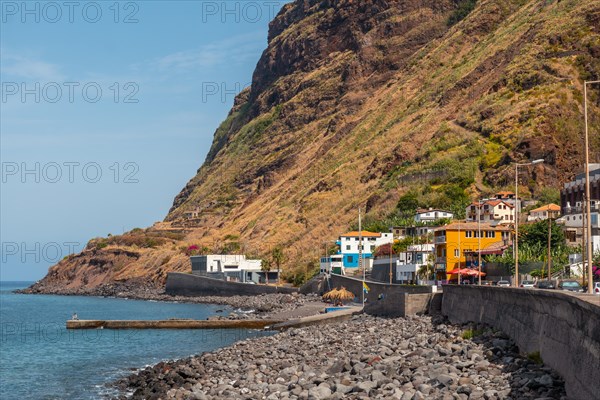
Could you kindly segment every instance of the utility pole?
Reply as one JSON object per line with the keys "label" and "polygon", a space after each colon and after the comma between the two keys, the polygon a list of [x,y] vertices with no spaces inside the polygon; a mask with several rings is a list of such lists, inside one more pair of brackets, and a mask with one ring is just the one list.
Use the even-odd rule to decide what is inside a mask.
{"label": "utility pole", "polygon": [[361,215],[361,211],[359,206],[359,221],[358,219],[359,226],[359,242],[358,246],[359,260],[359,269],[362,268],[363,276],[363,287],[361,288],[362,296],[362,301],[363,307],[364,309],[365,297],[365,292],[364,288],[366,277],[365,267],[364,269],[363,267],[362,252],[362,234]]}
{"label": "utility pole", "polygon": [[481,265],[482,261],[481,252],[481,220],[480,215],[481,201],[478,201],[478,213],[477,217],[478,221],[478,273],[479,271],[478,278],[478,284],[481,285]]}
{"label": "utility pole", "polygon": [[460,219],[458,222],[458,276],[457,281],[460,286],[460,255],[461,257],[460,250]]}
{"label": "utility pole", "polygon": [[549,282],[551,278],[551,238],[552,234],[551,229],[551,225],[552,221],[549,214],[549,206],[548,209],[548,259],[547,257],[548,262],[547,269],[548,273],[547,278]]}
{"label": "utility pole", "polygon": [[588,293],[593,294],[593,286],[592,263],[593,259],[592,250],[592,238],[591,215],[590,175],[589,146],[588,121],[587,92],[587,85],[589,84],[600,83],[600,79],[595,81],[584,81],[584,109],[585,131],[585,182],[586,204],[586,208],[587,220],[586,224],[587,236],[587,259],[588,267],[587,271],[588,289]]}
{"label": "utility pole", "polygon": [[520,204],[518,197],[518,166],[528,166],[543,163],[545,159],[537,159],[527,163],[515,163],[515,221],[514,220],[515,226],[514,251],[515,257],[515,278],[514,287],[519,287],[519,265],[518,242],[519,213]]}

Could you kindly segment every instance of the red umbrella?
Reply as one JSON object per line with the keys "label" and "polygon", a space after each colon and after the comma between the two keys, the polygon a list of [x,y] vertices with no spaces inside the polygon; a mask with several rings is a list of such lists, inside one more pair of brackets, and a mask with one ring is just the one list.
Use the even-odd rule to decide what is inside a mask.
{"label": "red umbrella", "polygon": [[466,268],[461,269],[457,268],[455,268],[455,269],[447,273],[452,274],[456,274],[467,275],[470,270]]}
{"label": "red umbrella", "polygon": [[480,274],[482,275],[480,276],[485,276],[486,274],[485,272],[481,272],[481,274],[478,270],[473,269],[469,269],[467,273],[466,274],[470,276],[479,276]]}

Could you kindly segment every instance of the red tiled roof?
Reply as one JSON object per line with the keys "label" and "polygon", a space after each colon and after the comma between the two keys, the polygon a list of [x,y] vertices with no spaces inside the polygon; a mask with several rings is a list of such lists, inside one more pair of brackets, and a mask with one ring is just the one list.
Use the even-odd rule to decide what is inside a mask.
{"label": "red tiled roof", "polygon": [[[361,231],[360,233],[362,237],[381,237],[381,233],[375,233],[367,231]],[[339,236],[343,237],[359,237],[359,231],[352,231],[341,235]]]}
{"label": "red tiled roof", "polygon": [[530,212],[534,213],[532,212],[552,211],[559,211],[561,210],[560,206],[557,205],[553,203],[549,203],[551,204],[545,205],[530,211]]}

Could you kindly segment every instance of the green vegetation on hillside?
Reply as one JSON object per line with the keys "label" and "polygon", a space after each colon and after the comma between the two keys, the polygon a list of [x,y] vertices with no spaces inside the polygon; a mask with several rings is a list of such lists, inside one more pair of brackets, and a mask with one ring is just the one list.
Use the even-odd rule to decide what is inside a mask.
{"label": "green vegetation on hillside", "polygon": [[458,4],[458,8],[450,15],[447,22],[448,26],[452,26],[464,19],[467,15],[471,13],[476,6],[477,0],[460,0]]}

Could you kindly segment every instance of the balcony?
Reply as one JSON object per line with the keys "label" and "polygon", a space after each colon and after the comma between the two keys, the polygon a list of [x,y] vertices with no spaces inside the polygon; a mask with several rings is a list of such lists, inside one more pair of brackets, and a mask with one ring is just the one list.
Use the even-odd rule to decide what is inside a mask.
{"label": "balcony", "polygon": [[435,239],[435,243],[438,244],[446,243],[446,236],[444,235],[440,236],[436,236]]}
{"label": "balcony", "polygon": [[437,257],[435,263],[438,264],[445,264],[446,262],[446,257]]}

